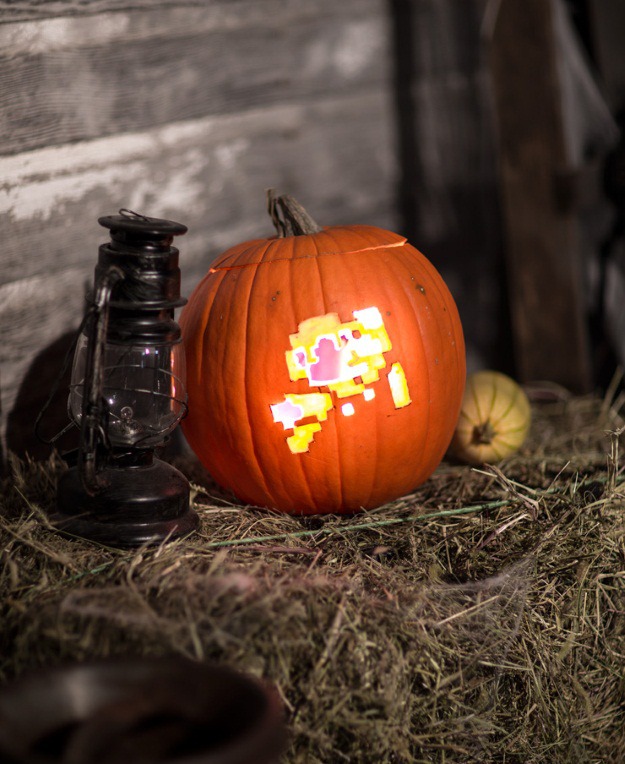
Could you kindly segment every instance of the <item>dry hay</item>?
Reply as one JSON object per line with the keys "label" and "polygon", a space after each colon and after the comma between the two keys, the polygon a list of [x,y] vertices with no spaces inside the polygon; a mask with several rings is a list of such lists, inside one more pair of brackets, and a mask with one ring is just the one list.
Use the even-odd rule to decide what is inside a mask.
{"label": "dry hay", "polygon": [[2,544],[0,678],[4,681],[38,667],[101,656],[180,653],[198,659],[214,659],[274,681],[287,707],[291,740],[286,762],[551,762],[622,762],[625,713],[625,543],[619,443],[622,399],[571,399],[534,390],[535,416],[531,438],[522,452],[499,466],[478,471],[446,462],[417,492],[379,509],[350,518],[322,517],[299,519],[239,506],[221,494],[195,464],[183,461],[196,489],[194,500],[201,517],[201,531],[188,540],[139,551],[118,551],[59,537],[46,528],[46,511],[52,506],[58,463],[13,463],[13,474],[4,484],[0,521]]}

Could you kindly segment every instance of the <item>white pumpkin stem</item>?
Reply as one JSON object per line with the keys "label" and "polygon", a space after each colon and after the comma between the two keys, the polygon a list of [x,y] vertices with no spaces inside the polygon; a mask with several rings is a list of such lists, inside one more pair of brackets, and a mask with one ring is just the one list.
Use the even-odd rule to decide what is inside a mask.
{"label": "white pumpkin stem", "polygon": [[280,238],[291,236],[308,235],[318,233],[323,230],[297,201],[291,195],[277,195],[274,189],[268,189],[267,194],[267,205],[269,214]]}
{"label": "white pumpkin stem", "polygon": [[487,421],[473,427],[472,440],[473,444],[488,445],[494,440],[496,433],[489,419]]}

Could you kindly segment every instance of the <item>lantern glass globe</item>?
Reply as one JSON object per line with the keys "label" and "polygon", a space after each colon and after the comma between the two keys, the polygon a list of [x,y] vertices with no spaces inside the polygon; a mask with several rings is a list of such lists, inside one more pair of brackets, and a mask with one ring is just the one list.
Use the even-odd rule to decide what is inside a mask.
{"label": "lantern glass globe", "polygon": [[[179,342],[175,344],[152,345],[146,344],[120,344],[106,343],[103,352],[103,373],[102,396],[106,404],[108,420],[106,433],[113,447],[151,448],[159,444],[172,432],[183,417],[186,411],[184,346]],[[69,400],[69,414],[79,426],[82,418],[84,380],[88,353],[88,337],[81,333],[75,352]]]}

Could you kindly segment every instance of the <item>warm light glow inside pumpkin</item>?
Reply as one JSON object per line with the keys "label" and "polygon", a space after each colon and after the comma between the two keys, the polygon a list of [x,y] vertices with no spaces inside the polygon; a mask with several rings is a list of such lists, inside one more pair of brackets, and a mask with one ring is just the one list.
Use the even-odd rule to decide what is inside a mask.
{"label": "warm light glow inside pumpkin", "polygon": [[[312,388],[328,387],[329,393],[314,392],[301,394],[284,393],[284,400],[270,406],[274,422],[293,432],[286,440],[290,450],[295,454],[307,452],[316,432],[321,431],[321,422],[326,420],[333,403],[331,393],[340,399],[361,395],[366,402],[375,399],[375,391],[367,386],[379,381],[379,371],[388,365],[384,356],[392,347],[381,313],[376,306],[353,311],[354,321],[341,322],[337,313],[329,313],[304,320],[298,326],[298,332],[289,336],[291,350],[286,350],[286,363],[291,381],[306,379]],[[395,362],[387,376],[395,408],[400,408],[409,404],[411,400],[404,371],[400,363]],[[343,416],[352,416],[356,413],[353,403],[347,402],[340,407]]]}
{"label": "warm light glow inside pumpkin", "polygon": [[392,365],[391,370],[388,375],[388,379],[394,404],[396,408],[401,408],[410,404],[411,400],[405,375],[402,365],[398,361]]}

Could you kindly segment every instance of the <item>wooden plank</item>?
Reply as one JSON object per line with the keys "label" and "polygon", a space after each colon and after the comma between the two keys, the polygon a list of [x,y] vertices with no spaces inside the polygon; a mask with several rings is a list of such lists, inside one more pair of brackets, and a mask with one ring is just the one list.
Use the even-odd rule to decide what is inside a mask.
{"label": "wooden plank", "polygon": [[[182,9],[190,14],[197,9],[204,16],[221,15],[231,18],[240,17],[250,12],[258,20],[266,19],[273,13],[272,0],[263,0],[263,4],[248,0],[0,0],[0,24],[26,21],[47,20],[58,18],[88,18],[94,15],[99,15],[130,10],[147,11],[158,9]],[[287,22],[291,12],[315,14],[321,13],[320,2],[313,4],[304,0],[280,0],[280,9]],[[330,14],[341,6],[351,5],[355,11],[360,7],[366,7],[371,0],[345,0],[341,3],[329,4],[327,10],[323,9],[324,14]]]}
{"label": "wooden plank", "polygon": [[[387,92],[381,88],[366,95],[329,99],[183,122],[140,133],[126,134],[63,147],[51,147],[0,159],[0,236],[4,242],[0,269],[0,365],[3,374],[2,403],[4,422],[12,410],[32,360],[80,320],[84,281],[91,281],[98,245],[108,237],[97,224],[97,217],[127,206],[150,215],[178,220],[188,225],[191,231],[179,241],[184,294],[188,294],[218,251],[248,238],[273,234],[265,210],[265,191],[270,185],[298,197],[322,224],[362,222],[395,228],[394,203],[395,160],[392,150],[392,128]],[[23,425],[34,412],[21,414]]]}
{"label": "wooden plank", "polygon": [[490,76],[482,37],[488,18],[485,14],[492,4],[485,0],[393,0],[393,47],[396,52],[395,95],[398,112],[398,146],[400,171],[402,230],[435,264],[449,285],[459,308],[467,343],[467,359],[470,370],[491,365],[508,372],[510,363],[509,338],[501,270],[501,232],[497,185],[495,137]]}
{"label": "wooden plank", "polygon": [[604,88],[611,106],[615,111],[623,109],[625,105],[625,46],[623,42],[623,35],[625,31],[625,4],[620,0],[588,0],[588,8],[591,24],[591,37],[597,65],[599,70]]}
{"label": "wooden plank", "polygon": [[491,119],[490,98],[490,77],[481,52],[480,29],[484,0],[421,0],[408,4],[400,0],[395,3],[396,23],[409,28],[397,30],[397,46],[404,50],[396,76],[399,80],[402,116],[406,120],[403,151],[409,172],[404,185],[410,204],[407,213],[413,236],[435,244],[446,238],[458,227],[460,212],[453,203],[454,193],[462,196],[465,188],[479,194],[482,188],[495,183],[494,132]]}
{"label": "wooden plank", "polygon": [[3,154],[163,125],[169,122],[298,101],[307,97],[365,92],[368,87],[388,81],[386,19],[382,0],[339,4],[324,0],[316,5],[316,14],[306,5],[290,2],[284,10],[279,0],[266,0],[260,14],[258,4],[247,0],[230,7],[222,2],[207,11],[203,8],[172,8],[102,15],[95,24],[93,18],[61,19],[0,26],[0,144]]}
{"label": "wooden plank", "polygon": [[274,185],[299,196],[323,222],[388,221],[393,202],[394,158],[392,151],[392,125],[385,90],[365,95],[278,107],[178,123],[142,133],[132,133],[69,146],[47,148],[0,159],[0,223],[3,246],[0,274],[0,284],[79,265],[92,258],[103,231],[93,224],[99,215],[109,214],[123,205],[156,216],[179,217],[192,228],[183,241],[188,262],[212,254],[248,235],[257,235],[268,228],[263,202],[266,188]]}
{"label": "wooden plank", "polygon": [[413,85],[414,123],[419,183],[414,184],[415,203],[414,208],[416,231],[428,241],[435,242],[445,238],[457,227],[462,211],[454,205],[454,193],[469,189],[478,194],[496,182],[494,135],[489,119],[491,115],[486,93],[490,83],[485,72],[469,76],[459,72],[442,80],[422,76]]}
{"label": "wooden plank", "polygon": [[[134,9],[150,9],[156,7],[165,7],[175,5],[175,0],[0,0],[0,23],[7,23],[17,21],[45,19],[70,16],[91,15],[114,11],[123,11],[130,6]],[[202,0],[184,0],[184,5],[196,6],[201,4]]]}
{"label": "wooden plank", "polygon": [[510,300],[518,374],[521,380],[549,379],[577,392],[586,392],[593,386],[583,299],[579,241],[575,216],[571,209],[564,207],[557,191],[558,179],[570,175],[561,108],[560,90],[554,46],[552,4],[539,0],[528,0],[521,4],[513,0],[502,0],[492,46],[492,62],[500,139],[501,183]]}
{"label": "wooden plank", "polygon": [[[182,36],[195,32],[215,32],[221,30],[267,26],[284,30],[297,23],[304,23],[322,14],[331,25],[337,18],[358,18],[384,16],[384,7],[379,0],[345,0],[341,4],[320,0],[313,5],[302,0],[263,0],[262,4],[253,0],[199,0],[193,3],[187,0],[163,2],[156,0],[120,0],[117,7],[109,0],[88,0],[88,4],[80,5],[74,0],[67,0],[66,4],[71,13],[63,12],[61,0],[53,6],[50,2],[47,15],[24,21],[11,13],[19,6],[12,0],[0,0],[0,53],[17,55],[112,43],[123,45],[157,36],[166,36],[168,27],[172,36]],[[93,15],[99,17],[94,25]]]}
{"label": "wooden plank", "polygon": [[625,28],[625,4],[619,0],[588,0],[588,10],[591,46],[604,93],[621,131],[621,139],[608,158],[602,157],[597,178],[594,205],[586,207],[585,228],[595,234],[594,241],[599,241],[598,276],[592,326],[596,364],[606,386],[609,382],[616,366],[625,367],[625,250],[623,246],[625,207],[625,67],[625,47],[622,42]]}
{"label": "wooden plank", "polygon": [[[410,29],[414,48],[412,60],[413,74],[420,78],[433,79],[454,77],[458,74],[470,76],[482,68],[481,45],[481,23],[490,0],[415,0],[409,4],[413,7],[410,16]],[[397,0],[398,4],[402,6],[404,0]]]}

